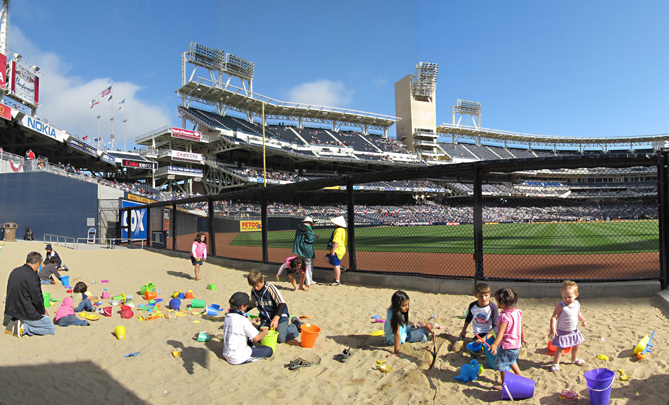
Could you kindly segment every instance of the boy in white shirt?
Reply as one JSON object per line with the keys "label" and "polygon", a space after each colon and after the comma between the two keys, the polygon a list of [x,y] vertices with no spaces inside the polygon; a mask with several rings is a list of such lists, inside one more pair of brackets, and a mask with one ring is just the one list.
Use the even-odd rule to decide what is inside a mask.
{"label": "boy in white shirt", "polygon": [[267,329],[259,333],[257,329],[251,324],[245,312],[251,305],[250,299],[247,293],[237,292],[232,295],[229,301],[230,307],[230,311],[225,317],[225,321],[223,326],[224,342],[223,356],[229,363],[235,365],[255,361],[272,356],[273,352],[272,347],[262,346],[254,346],[253,343],[261,341],[268,333]]}
{"label": "boy in white shirt", "polygon": [[496,305],[490,301],[491,292],[487,283],[480,283],[475,286],[475,295],[478,300],[471,303],[468,308],[468,313],[462,330],[460,334],[461,340],[465,337],[467,328],[471,322],[474,335],[477,335],[484,340],[492,336],[493,332],[497,333],[498,321],[498,309]]}

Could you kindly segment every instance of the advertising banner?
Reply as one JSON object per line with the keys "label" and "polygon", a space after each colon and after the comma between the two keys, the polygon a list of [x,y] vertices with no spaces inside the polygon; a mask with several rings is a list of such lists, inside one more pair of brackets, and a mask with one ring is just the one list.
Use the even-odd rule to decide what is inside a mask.
{"label": "advertising banner", "polygon": [[129,200],[134,201],[140,202],[143,204],[149,204],[157,201],[148,198],[128,193],[126,193],[126,196]]}
{"label": "advertising banner", "polygon": [[122,167],[127,167],[139,169],[157,169],[158,165],[156,162],[138,161],[137,160],[123,159],[122,162]]}
{"label": "advertising banner", "polygon": [[[3,104],[0,104],[0,117],[5,118],[3,119],[11,120],[11,108]],[[1,77],[3,75],[1,74],[0,74]]]}
{"label": "advertising banner", "polygon": [[116,163],[115,158],[106,154],[104,154],[100,156],[100,158],[101,160],[108,163],[112,165],[115,165]]}
{"label": "advertising banner", "polygon": [[98,156],[97,148],[94,147],[78,139],[74,138],[73,138],[68,142],[70,146],[94,157]]}
{"label": "advertising banner", "polygon": [[[133,210],[130,220],[130,239],[147,239],[147,222],[146,209],[142,209],[140,210]],[[134,206],[143,205],[144,204],[122,200],[121,204],[121,208],[125,208]],[[128,241],[128,230],[122,227],[122,234],[121,236],[123,241]],[[124,211],[122,219],[122,224],[126,224],[127,217],[128,213]]]}
{"label": "advertising banner", "polygon": [[5,89],[7,88],[6,77],[5,72],[7,71],[6,67],[7,63],[7,59],[6,55],[0,53],[0,72],[2,72],[2,74],[0,74],[0,89]]}
{"label": "advertising banner", "polygon": [[172,160],[182,161],[189,162],[196,162],[202,164],[203,162],[202,154],[181,151],[171,150],[171,156]]}
{"label": "advertising banner", "polygon": [[177,138],[196,141],[201,141],[201,133],[197,131],[193,131],[175,127],[172,127],[172,137]]}
{"label": "advertising banner", "polygon": [[39,99],[39,77],[31,70],[26,67],[16,63],[16,61],[11,61],[11,76],[10,91],[25,102],[32,106],[37,106]]}
{"label": "advertising banner", "polygon": [[69,136],[65,131],[58,129],[31,116],[25,115],[20,123],[25,127],[41,134],[48,136],[61,142],[65,142],[65,141]]}
{"label": "advertising banner", "polygon": [[240,221],[240,231],[242,232],[261,231],[262,229],[261,221]]}

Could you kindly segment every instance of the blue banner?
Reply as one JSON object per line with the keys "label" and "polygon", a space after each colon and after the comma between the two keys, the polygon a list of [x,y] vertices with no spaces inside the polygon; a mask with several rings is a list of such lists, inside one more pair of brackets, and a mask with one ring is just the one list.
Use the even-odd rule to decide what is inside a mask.
{"label": "blue banner", "polygon": [[100,158],[103,161],[115,166],[116,164],[115,158],[111,156],[110,156],[105,153],[106,154],[101,155]]}
{"label": "blue banner", "polygon": [[97,148],[94,147],[85,143],[78,139],[74,138],[73,138],[69,141],[69,145],[74,148],[90,155],[94,157],[98,157]]}
{"label": "blue banner", "polygon": [[[147,209],[143,209],[139,210],[133,210],[131,216],[129,223],[130,227],[130,239],[147,239],[147,217],[146,215]],[[145,204],[122,200],[121,208],[133,207],[134,206],[143,205]],[[122,228],[122,241],[128,241],[128,233],[126,228]],[[128,213],[124,211],[121,224],[125,226]]]}

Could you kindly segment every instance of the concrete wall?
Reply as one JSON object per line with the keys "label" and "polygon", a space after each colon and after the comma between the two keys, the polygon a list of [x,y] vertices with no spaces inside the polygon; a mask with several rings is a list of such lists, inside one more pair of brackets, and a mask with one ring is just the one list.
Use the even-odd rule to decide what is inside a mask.
{"label": "concrete wall", "polygon": [[31,227],[36,238],[42,240],[44,234],[51,234],[64,236],[86,238],[88,229],[87,218],[94,218],[97,226],[97,185],[45,172],[36,173],[22,173],[0,174],[0,223],[11,222],[18,224],[16,235],[17,239],[22,239],[24,234],[24,227]]}
{"label": "concrete wall", "polygon": [[[376,288],[380,287],[394,289],[410,290],[434,293],[461,295],[473,295],[474,282],[470,280],[454,280],[407,276],[401,276],[355,272],[345,272],[342,276],[342,282],[346,284],[367,286]],[[659,281],[634,281],[624,282],[579,283],[579,299],[598,298],[629,298],[652,297],[661,291]],[[551,298],[559,300],[561,283],[509,282],[488,282],[493,293],[498,289],[504,287],[511,287],[518,293],[520,298]],[[277,265],[215,257],[208,257],[207,262],[213,264],[244,271],[257,269],[270,279],[275,279]],[[330,283],[333,279],[333,271],[330,269],[314,268],[314,279],[320,283]],[[174,257],[188,259],[190,253],[152,248],[145,248],[150,251]],[[665,299],[669,300],[669,293]]]}

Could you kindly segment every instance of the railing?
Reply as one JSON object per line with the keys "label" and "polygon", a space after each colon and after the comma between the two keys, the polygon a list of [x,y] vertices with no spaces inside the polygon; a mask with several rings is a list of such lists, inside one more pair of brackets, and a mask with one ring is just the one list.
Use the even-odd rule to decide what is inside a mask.
{"label": "railing", "polygon": [[[141,249],[144,249],[146,239],[139,239],[117,238],[76,238],[76,242],[74,244],[74,250],[79,249],[79,244],[87,245],[92,245],[88,243],[89,240],[97,241],[101,242],[92,244],[93,245],[99,245],[106,244],[108,248],[112,249],[116,246],[121,244],[126,243],[130,244],[134,242],[140,242]],[[83,243],[80,241],[84,241]]]}
{"label": "railing", "polygon": [[144,134],[136,137],[135,140],[136,143],[140,141],[151,137],[157,134],[165,131],[172,127],[171,125],[168,125],[164,126]]}
{"label": "railing", "polygon": [[[44,234],[43,241],[45,242],[43,243],[54,244],[58,246],[63,246],[67,248],[69,243],[68,240],[71,240],[72,248],[76,250],[76,242],[75,238],[65,236],[48,234]],[[60,244],[62,239],[62,245]]]}

